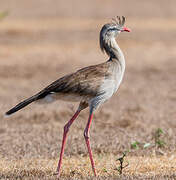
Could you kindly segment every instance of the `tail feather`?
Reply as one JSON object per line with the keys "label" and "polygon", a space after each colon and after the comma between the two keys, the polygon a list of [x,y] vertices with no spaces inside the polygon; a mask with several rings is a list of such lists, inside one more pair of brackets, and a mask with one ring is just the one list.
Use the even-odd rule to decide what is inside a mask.
{"label": "tail feather", "polygon": [[5,113],[6,115],[10,115],[18,111],[26,106],[34,101],[38,99],[38,95],[35,95],[21,102],[11,109]]}

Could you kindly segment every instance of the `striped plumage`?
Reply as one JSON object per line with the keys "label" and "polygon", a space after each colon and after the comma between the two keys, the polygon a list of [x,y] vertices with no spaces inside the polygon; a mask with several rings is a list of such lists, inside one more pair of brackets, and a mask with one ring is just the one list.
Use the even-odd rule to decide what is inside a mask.
{"label": "striped plumage", "polygon": [[102,28],[100,32],[100,46],[101,50],[106,52],[109,57],[109,60],[103,63],[96,65],[86,67],[75,72],[76,73],[69,74],[55,81],[35,95],[29,98],[18,104],[13,108],[6,112],[6,115],[9,115],[21,109],[31,103],[35,101],[44,101],[51,102],[57,100],[62,100],[80,102],[78,109],[75,114],[72,118],[64,127],[64,132],[62,145],[58,167],[57,171],[59,176],[61,166],[62,158],[64,151],[65,142],[67,133],[71,125],[81,111],[89,106],[90,110],[90,113],[87,125],[84,134],[89,153],[93,171],[96,176],[96,173],[90,147],[88,132],[89,130],[94,110],[112,96],[117,90],[122,80],[125,69],[125,61],[124,56],[121,50],[117,44],[115,39],[117,35],[124,31],[130,31],[129,29],[124,27],[125,20],[124,16],[123,18],[117,17],[114,22],[109,24],[105,24]]}

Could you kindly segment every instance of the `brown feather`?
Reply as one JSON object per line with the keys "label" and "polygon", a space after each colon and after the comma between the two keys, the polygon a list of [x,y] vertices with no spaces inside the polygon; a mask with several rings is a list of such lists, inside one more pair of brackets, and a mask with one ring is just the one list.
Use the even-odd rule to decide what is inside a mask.
{"label": "brown feather", "polygon": [[98,95],[100,86],[101,86],[102,82],[105,78],[107,78],[112,75],[111,74],[109,71],[110,63],[108,63],[109,61],[106,62],[101,64],[91,66],[84,68],[81,69],[76,72],[65,76],[55,81],[41,91],[41,95],[46,96],[47,94],[54,93],[72,94],[76,94],[80,96],[88,96],[92,97]]}

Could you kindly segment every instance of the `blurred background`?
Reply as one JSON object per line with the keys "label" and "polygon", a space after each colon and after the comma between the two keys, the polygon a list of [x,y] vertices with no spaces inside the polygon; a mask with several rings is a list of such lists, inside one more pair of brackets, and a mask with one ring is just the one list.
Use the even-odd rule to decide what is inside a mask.
{"label": "blurred background", "polygon": [[[4,113],[9,109],[20,101],[32,95],[40,90],[56,79],[66,74],[88,65],[97,64],[106,61],[108,57],[100,51],[99,44],[99,32],[101,28],[105,23],[110,22],[112,18],[118,15],[124,15],[126,18],[126,25],[133,31],[130,33],[121,33],[117,40],[119,45],[123,51],[126,59],[126,71],[124,79],[119,91],[115,94],[113,98],[103,105],[95,114],[90,133],[94,153],[112,153],[117,154],[127,149],[130,149],[133,142],[148,143],[151,145],[147,149],[141,148],[136,151],[131,150],[134,155],[161,154],[176,152],[176,75],[176,43],[175,39],[176,35],[176,0],[157,0],[153,1],[139,0],[107,0],[91,0],[87,1],[77,0],[72,1],[58,0],[32,0],[28,1],[20,0],[16,1],[8,0],[0,0],[0,13],[7,12],[7,16],[0,19],[0,140],[0,158],[13,159],[37,157],[50,158],[57,158],[60,150],[63,128],[64,124],[68,121],[76,109],[77,104],[66,103],[61,101],[48,105],[40,105],[32,104],[21,111],[8,118],[4,118]],[[84,110],[71,128],[66,150],[66,155],[87,154],[84,142],[83,133],[88,117],[88,110]],[[162,138],[166,145],[159,149],[152,145],[155,142],[153,133],[159,128],[163,129],[164,134]]]}

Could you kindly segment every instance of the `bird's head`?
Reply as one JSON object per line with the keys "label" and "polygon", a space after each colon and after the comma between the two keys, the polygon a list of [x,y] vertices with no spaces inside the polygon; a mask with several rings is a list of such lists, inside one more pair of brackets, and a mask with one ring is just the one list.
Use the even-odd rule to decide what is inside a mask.
{"label": "bird's head", "polygon": [[114,18],[112,19],[112,23],[105,24],[102,28],[100,32],[100,36],[115,37],[121,32],[129,32],[132,30],[128,29],[130,28],[124,27],[125,22],[125,18],[123,15],[121,19],[120,16],[117,16],[114,20]]}
{"label": "bird's head", "polygon": [[119,33],[120,35],[120,32],[129,32],[132,30],[128,29],[130,28],[124,27],[125,22],[125,18],[123,15],[121,19],[120,16],[118,16],[114,19],[112,19],[112,23],[105,24],[102,28],[100,32],[100,47],[102,51],[106,51],[106,47],[104,47],[105,45],[108,41],[109,40],[113,38],[116,38]]}

